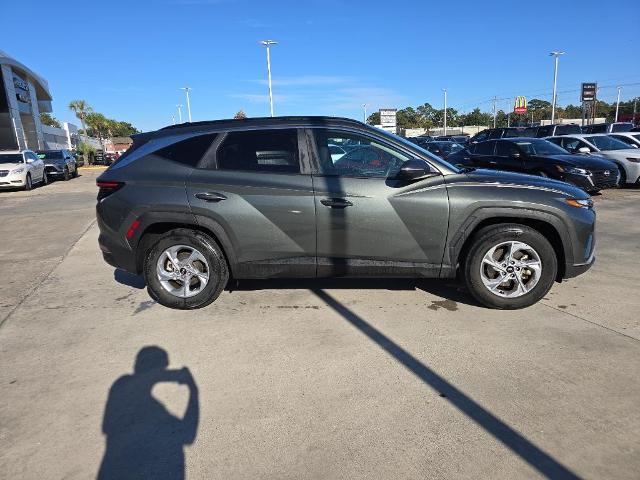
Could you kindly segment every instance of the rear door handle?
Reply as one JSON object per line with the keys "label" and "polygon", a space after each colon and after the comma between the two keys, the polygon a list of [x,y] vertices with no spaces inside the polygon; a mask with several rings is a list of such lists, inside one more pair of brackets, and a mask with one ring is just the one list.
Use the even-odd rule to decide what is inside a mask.
{"label": "rear door handle", "polygon": [[345,208],[353,205],[353,203],[343,198],[326,198],[321,200],[320,199],[320,203],[326,206],[333,208]]}
{"label": "rear door handle", "polygon": [[217,202],[228,199],[225,195],[215,192],[201,192],[195,194],[195,197],[199,199],[203,200],[207,202]]}

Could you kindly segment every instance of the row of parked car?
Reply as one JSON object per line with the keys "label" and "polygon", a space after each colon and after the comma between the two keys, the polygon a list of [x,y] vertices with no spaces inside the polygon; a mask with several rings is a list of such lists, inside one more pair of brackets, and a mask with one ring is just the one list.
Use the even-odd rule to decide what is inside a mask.
{"label": "row of parked car", "polygon": [[411,140],[437,156],[459,166],[505,170],[553,178],[573,184],[590,193],[613,187],[640,184],[640,130],[629,123],[592,124],[581,129],[579,125],[552,125],[522,128],[517,127],[489,129],[481,132],[465,141],[461,139],[457,142],[446,139],[419,137]]}
{"label": "row of parked car", "polygon": [[44,150],[40,151],[22,150],[12,150],[8,151],[0,151],[0,189],[17,189],[30,190],[36,185],[45,185],[54,179],[68,180],[78,176],[78,161],[73,153],[67,150]]}

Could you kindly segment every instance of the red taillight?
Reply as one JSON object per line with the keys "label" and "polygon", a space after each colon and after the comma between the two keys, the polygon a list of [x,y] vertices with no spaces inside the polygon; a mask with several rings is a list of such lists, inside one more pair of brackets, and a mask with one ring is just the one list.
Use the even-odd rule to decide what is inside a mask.
{"label": "red taillight", "polygon": [[101,200],[105,198],[109,195],[113,193],[123,186],[124,184],[123,182],[107,181],[96,181],[96,185],[98,186],[99,190],[97,200]]}
{"label": "red taillight", "polygon": [[129,229],[127,230],[126,237],[127,239],[131,239],[135,233],[136,229],[140,226],[140,221],[138,220],[134,220],[131,225]]}

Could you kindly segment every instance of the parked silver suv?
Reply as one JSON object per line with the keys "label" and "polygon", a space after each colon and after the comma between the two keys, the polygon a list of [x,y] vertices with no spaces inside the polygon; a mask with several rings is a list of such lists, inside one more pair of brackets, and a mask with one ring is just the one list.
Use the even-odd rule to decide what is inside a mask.
{"label": "parked silver suv", "polygon": [[70,151],[62,149],[63,150],[41,150],[37,152],[37,157],[44,161],[45,170],[49,178],[61,178],[64,180],[68,180],[72,177],[77,177],[78,175],[76,159]]}

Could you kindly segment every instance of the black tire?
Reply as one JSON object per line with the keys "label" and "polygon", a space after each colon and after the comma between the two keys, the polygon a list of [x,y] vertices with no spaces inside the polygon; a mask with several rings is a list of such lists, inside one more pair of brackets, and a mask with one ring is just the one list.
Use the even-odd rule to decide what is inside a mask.
{"label": "black tire", "polygon": [[69,170],[67,166],[65,166],[63,172],[63,179],[64,181],[68,181],[71,177]]}
{"label": "black tire", "polygon": [[77,163],[74,167],[73,175],[72,173],[73,178],[77,178],[78,176],[78,168]]}
{"label": "black tire", "polygon": [[[184,229],[177,229],[169,232],[159,239],[148,251],[145,257],[144,268],[144,274],[147,286],[147,290],[152,299],[169,308],[182,309],[195,309],[204,307],[216,300],[226,286],[229,278],[229,271],[225,256],[219,245],[209,236],[196,230]],[[209,265],[209,281],[201,292],[191,297],[183,298],[178,297],[165,290],[158,278],[156,269],[158,260],[161,254],[168,248],[176,245],[186,245],[194,248],[203,254]]]}
{"label": "black tire", "polygon": [[31,176],[30,174],[27,174],[25,182],[24,190],[27,191],[31,190],[33,187]]}
{"label": "black tire", "polygon": [[626,186],[627,178],[625,169],[620,165],[618,165],[620,175],[620,179],[618,185],[619,188],[625,188]]}
{"label": "black tire", "polygon": [[[485,227],[475,234],[462,266],[464,279],[467,288],[476,300],[485,306],[497,309],[518,309],[527,307],[537,302],[545,296],[551,288],[556,278],[558,268],[556,254],[551,244],[540,232],[528,226],[517,224],[500,224]],[[528,292],[518,297],[506,298],[490,292],[483,282],[481,276],[482,259],[491,248],[505,241],[517,241],[525,243],[532,247],[539,255],[542,266],[542,272],[537,284]]]}
{"label": "black tire", "polygon": [[48,185],[49,181],[47,172],[45,170],[43,173],[43,177],[41,182],[41,186],[45,186]]}

